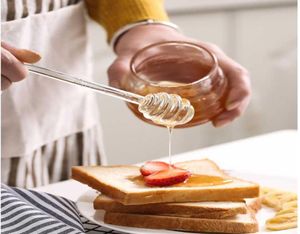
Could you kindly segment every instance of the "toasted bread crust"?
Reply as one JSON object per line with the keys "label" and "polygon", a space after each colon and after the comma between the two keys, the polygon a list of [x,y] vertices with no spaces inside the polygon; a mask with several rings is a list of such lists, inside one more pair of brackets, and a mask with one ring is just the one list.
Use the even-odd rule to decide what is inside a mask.
{"label": "toasted bread crust", "polygon": [[195,205],[187,203],[158,203],[154,204],[134,205],[124,205],[112,199],[105,199],[101,194],[93,201],[94,209],[102,209],[106,211],[122,213],[150,214],[171,214],[179,216],[199,217],[212,218],[218,218],[231,217],[237,214],[243,214],[247,212],[246,204],[241,202],[241,205],[233,207],[221,207],[216,204],[216,206],[207,206]]}
{"label": "toasted bread crust", "polygon": [[262,197],[255,197],[257,198],[250,199],[246,199],[246,204],[249,210],[253,212],[254,214],[258,212],[262,207]]}
{"label": "toasted bread crust", "polygon": [[[196,218],[213,219],[221,219],[234,217],[238,214],[240,214],[244,212],[242,211],[233,210],[229,210],[227,211],[209,212],[204,213],[192,214],[185,215],[183,214],[170,214],[162,213],[159,215],[166,216],[182,217],[191,218]],[[155,214],[158,215],[160,214]]]}
{"label": "toasted bread crust", "polygon": [[166,216],[151,215],[129,214],[120,213],[106,212],[104,218],[104,222],[110,224],[125,226],[144,228],[178,230],[196,232],[204,232],[227,233],[252,233],[258,231],[258,224],[254,216],[251,216],[251,222],[237,222],[233,220],[227,219],[215,219],[193,218],[176,217]]}
{"label": "toasted bread crust", "polygon": [[[117,198],[121,203],[125,205],[136,204],[148,204],[152,203],[175,202],[187,202],[210,201],[240,201],[244,198],[252,198],[257,196],[259,192],[259,186],[251,186],[253,187],[239,188],[224,188],[216,189],[218,188],[203,190],[191,190],[187,192],[183,189],[177,193],[170,193],[170,191],[158,191],[152,192],[148,191],[143,193],[133,194],[127,193],[121,200]],[[112,197],[115,198],[115,194],[113,194]]]}

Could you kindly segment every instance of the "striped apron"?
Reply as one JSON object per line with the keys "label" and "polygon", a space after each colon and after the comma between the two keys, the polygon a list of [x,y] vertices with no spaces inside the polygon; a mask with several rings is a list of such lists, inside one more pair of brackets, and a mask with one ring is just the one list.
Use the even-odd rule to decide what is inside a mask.
{"label": "striped apron", "polygon": [[[24,81],[13,84],[9,89],[4,91],[1,96],[2,107],[1,131],[2,135],[1,150],[2,155],[1,162],[1,172],[2,182],[9,185],[28,188],[45,185],[70,178],[70,170],[73,165],[105,164],[99,116],[95,94],[84,89],[30,74]],[[8,42],[16,47],[30,49],[40,53],[42,58],[38,65],[75,75],[86,77],[91,77],[91,58],[86,35],[86,15],[84,2],[73,0],[1,0],[1,26],[2,40]]]}

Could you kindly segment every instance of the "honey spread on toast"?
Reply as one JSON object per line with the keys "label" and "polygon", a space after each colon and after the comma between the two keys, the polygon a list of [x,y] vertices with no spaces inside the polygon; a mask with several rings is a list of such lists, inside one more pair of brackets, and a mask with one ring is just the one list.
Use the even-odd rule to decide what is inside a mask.
{"label": "honey spread on toast", "polygon": [[[233,180],[218,176],[204,175],[193,174],[190,176],[183,182],[178,183],[170,185],[172,187],[192,187],[209,186],[213,186],[220,185],[232,182],[232,181]],[[141,174],[140,176],[128,177],[129,180],[137,184],[138,185],[145,185],[145,180],[143,176]]]}

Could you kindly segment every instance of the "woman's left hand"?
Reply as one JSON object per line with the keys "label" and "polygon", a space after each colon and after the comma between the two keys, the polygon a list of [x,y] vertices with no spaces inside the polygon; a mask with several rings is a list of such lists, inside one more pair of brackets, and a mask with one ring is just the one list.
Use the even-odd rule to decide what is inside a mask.
{"label": "woman's left hand", "polygon": [[116,46],[117,57],[108,70],[109,81],[110,85],[115,87],[120,88],[120,80],[124,78],[130,71],[130,67],[129,64],[132,57],[137,51],[144,47],[154,43],[166,41],[181,41],[192,42],[204,47],[205,47],[214,53],[218,59],[219,64],[228,80],[229,86],[229,91],[226,103],[226,109],[211,121],[215,127],[223,126],[229,123],[244,113],[250,101],[251,89],[250,80],[248,72],[245,68],[230,58],[217,46],[211,43],[204,42],[189,38],[167,26],[161,25],[143,25],[133,28],[121,37]]}

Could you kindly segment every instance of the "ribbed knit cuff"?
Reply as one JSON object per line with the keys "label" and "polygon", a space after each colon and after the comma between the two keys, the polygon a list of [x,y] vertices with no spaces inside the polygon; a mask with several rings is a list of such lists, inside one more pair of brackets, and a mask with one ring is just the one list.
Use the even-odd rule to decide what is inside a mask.
{"label": "ribbed knit cuff", "polygon": [[109,43],[114,33],[120,28],[128,24],[139,21],[143,20],[150,19],[161,21],[167,21],[168,17],[164,9],[163,0],[86,0],[88,11],[90,16],[104,27],[107,33],[107,39]]}

